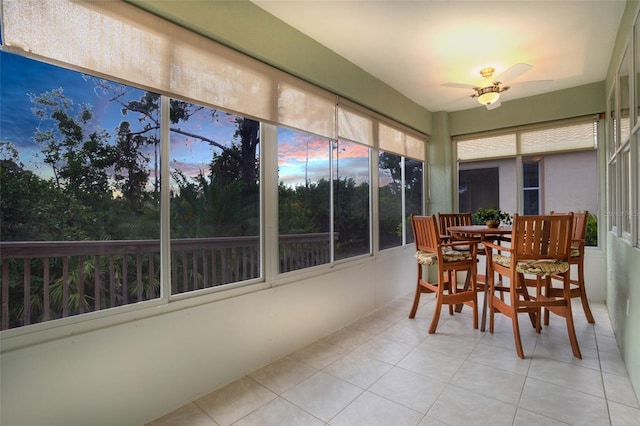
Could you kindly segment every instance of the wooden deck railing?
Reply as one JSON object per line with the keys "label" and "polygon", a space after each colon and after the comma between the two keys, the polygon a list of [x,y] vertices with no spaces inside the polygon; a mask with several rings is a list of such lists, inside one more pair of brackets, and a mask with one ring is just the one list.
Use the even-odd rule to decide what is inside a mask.
{"label": "wooden deck railing", "polygon": [[[28,242],[0,242],[0,278],[1,330],[154,299],[160,296],[160,240],[117,240],[113,241]],[[176,294],[260,277],[260,248],[259,237],[239,237],[177,239],[171,240],[171,292]],[[280,271],[285,272],[330,262],[329,233],[280,235]]]}

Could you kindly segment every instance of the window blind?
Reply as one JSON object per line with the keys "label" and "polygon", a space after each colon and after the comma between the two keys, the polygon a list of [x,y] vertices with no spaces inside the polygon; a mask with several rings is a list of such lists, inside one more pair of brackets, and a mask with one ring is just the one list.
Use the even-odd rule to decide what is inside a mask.
{"label": "window blind", "polygon": [[374,128],[374,123],[372,119],[349,108],[342,105],[338,105],[338,137],[370,146],[373,146],[374,140],[374,136],[373,132]]}
{"label": "window blind", "polygon": [[335,96],[292,76],[121,1],[58,0],[54,1],[30,0],[2,0],[2,14],[3,48],[19,54],[42,57],[54,62],[158,92],[217,107],[265,121],[289,126],[326,137],[335,138]]}
{"label": "window blind", "polygon": [[554,152],[593,149],[597,147],[595,124],[593,117],[582,117],[580,118],[539,125],[516,128],[509,132],[503,132],[499,134],[480,134],[454,138],[456,145],[458,161],[464,161],[515,156],[519,154],[527,155]]}
{"label": "window blind", "polygon": [[591,149],[595,147],[595,135],[593,122],[585,122],[564,126],[521,132],[520,149],[521,154],[533,154],[558,151],[564,151],[584,149]]}

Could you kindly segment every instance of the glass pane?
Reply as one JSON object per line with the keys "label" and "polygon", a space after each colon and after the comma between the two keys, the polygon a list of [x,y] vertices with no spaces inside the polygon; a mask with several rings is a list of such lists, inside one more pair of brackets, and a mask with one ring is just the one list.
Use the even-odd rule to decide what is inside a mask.
{"label": "glass pane", "polygon": [[356,143],[343,140],[339,140],[334,147],[334,169],[336,174],[334,193],[334,229],[337,234],[337,240],[335,240],[335,259],[342,259],[358,255],[370,253],[370,189],[369,148]]}
{"label": "glass pane", "polygon": [[620,146],[628,142],[631,128],[630,117],[630,101],[631,99],[629,75],[630,77],[631,52],[631,48],[629,44],[625,50],[622,61],[618,70],[618,79],[619,105],[618,114],[620,125],[620,139],[617,141]]}
{"label": "glass pane", "polygon": [[499,167],[492,167],[490,168],[484,168],[464,169],[459,171],[459,212],[469,212],[473,213],[482,208],[490,208],[499,207]]}
{"label": "glass pane", "polygon": [[282,273],[314,266],[330,262],[331,237],[330,232],[330,182],[331,140],[311,134],[279,127],[278,131],[279,227],[279,240],[280,272]]}
{"label": "glass pane", "polygon": [[621,206],[620,215],[620,223],[622,232],[629,233],[631,232],[631,220],[632,218],[630,209],[631,209],[632,184],[631,161],[630,149],[628,148],[620,153],[621,181],[622,187],[620,193],[620,202]]}
{"label": "glass pane", "polygon": [[523,162],[523,188],[539,188],[539,162]]}
{"label": "glass pane", "polygon": [[406,236],[406,243],[413,243],[414,237],[410,219],[411,215],[423,215],[423,177],[424,163],[413,159],[405,158],[405,194]]}
{"label": "glass pane", "polygon": [[539,190],[535,189],[525,189],[523,193],[523,215],[540,215],[539,202]]}
{"label": "glass pane", "polygon": [[259,168],[258,164],[259,122],[253,120],[182,101],[171,100],[171,141],[170,152],[171,174],[171,212],[172,294],[181,293],[260,277],[259,208]]}
{"label": "glass pane", "polygon": [[379,180],[378,184],[379,188],[379,245],[380,249],[384,249],[402,245],[402,177],[401,173],[402,169],[402,157],[398,155],[381,151],[379,155]]}
{"label": "glass pane", "polygon": [[0,133],[0,236],[3,265],[2,285],[9,295],[3,309],[8,318],[0,327],[6,329],[159,298],[159,235],[160,225],[159,202],[159,120],[158,95],[0,51],[1,74]]}

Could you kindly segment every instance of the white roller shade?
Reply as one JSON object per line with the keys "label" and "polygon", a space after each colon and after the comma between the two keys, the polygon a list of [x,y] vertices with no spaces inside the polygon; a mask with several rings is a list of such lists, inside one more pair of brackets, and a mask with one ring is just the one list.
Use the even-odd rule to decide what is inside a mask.
{"label": "white roller shade", "polygon": [[379,148],[382,150],[405,156],[406,153],[404,133],[396,129],[379,122],[378,130]]}
{"label": "white roller shade", "polygon": [[468,160],[509,156],[516,156],[516,134],[510,134],[502,135],[466,140],[461,140],[457,142],[457,154],[458,160]]}
{"label": "white roller shade", "polygon": [[335,138],[335,96],[309,85],[269,66],[121,1],[47,0],[2,0],[2,25],[4,48],[20,54],[35,55],[57,63],[161,93],[172,95],[271,122],[286,125],[331,138]]}
{"label": "white roller shade", "polygon": [[591,121],[564,126],[521,132],[520,151],[523,154],[532,154],[559,151],[565,151],[585,149],[595,149],[595,140],[594,123]]}
{"label": "white roller shade", "polygon": [[406,156],[411,158],[426,161],[426,150],[425,146],[426,144],[425,140],[414,137],[410,135],[406,135],[405,146],[406,144]]}
{"label": "white roller shade", "polygon": [[370,146],[373,146],[374,140],[374,136],[373,132],[374,128],[374,123],[371,118],[350,109],[342,105],[338,105],[338,137],[363,144]]}

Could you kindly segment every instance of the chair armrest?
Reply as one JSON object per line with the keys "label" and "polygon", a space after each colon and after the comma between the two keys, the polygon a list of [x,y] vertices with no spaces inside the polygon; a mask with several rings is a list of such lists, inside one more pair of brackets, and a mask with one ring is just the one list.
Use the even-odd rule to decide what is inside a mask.
{"label": "chair armrest", "polygon": [[463,240],[454,240],[454,241],[447,243],[442,243],[438,245],[441,247],[449,246],[449,247],[465,245],[476,245],[481,241],[475,241],[469,240],[471,241]]}
{"label": "chair armrest", "polygon": [[485,248],[490,248],[498,251],[502,251],[513,252],[513,248],[500,245],[494,243],[489,241],[484,241],[483,244]]}

